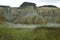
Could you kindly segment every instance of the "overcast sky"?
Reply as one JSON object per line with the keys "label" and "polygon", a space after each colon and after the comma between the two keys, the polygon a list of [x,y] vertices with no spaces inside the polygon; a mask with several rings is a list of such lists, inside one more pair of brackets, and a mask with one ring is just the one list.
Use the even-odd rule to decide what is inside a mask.
{"label": "overcast sky", "polygon": [[32,2],[36,4],[37,6],[46,5],[54,5],[58,7],[60,7],[60,0],[0,0],[0,5],[8,5],[12,7],[16,7],[20,6],[23,2]]}

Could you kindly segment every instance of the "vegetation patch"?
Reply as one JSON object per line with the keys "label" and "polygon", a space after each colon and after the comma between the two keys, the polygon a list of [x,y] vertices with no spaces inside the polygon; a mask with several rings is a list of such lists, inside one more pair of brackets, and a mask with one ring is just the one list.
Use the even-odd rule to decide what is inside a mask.
{"label": "vegetation patch", "polygon": [[42,27],[40,28],[31,29],[27,28],[16,28],[18,29],[14,28],[4,29],[0,29],[0,40],[60,40],[60,28],[54,28],[48,27],[50,28],[46,27]]}

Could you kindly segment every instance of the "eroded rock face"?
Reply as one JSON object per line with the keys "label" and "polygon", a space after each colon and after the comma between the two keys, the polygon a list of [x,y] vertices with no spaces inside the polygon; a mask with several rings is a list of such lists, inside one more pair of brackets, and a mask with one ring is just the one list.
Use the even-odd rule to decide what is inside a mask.
{"label": "eroded rock face", "polygon": [[35,8],[36,10],[36,4],[35,3],[25,2],[19,7],[18,11],[19,9],[20,15],[20,16],[24,16],[29,15],[36,13]]}
{"label": "eroded rock face", "polygon": [[[19,7],[0,6],[0,16],[2,17],[3,16],[8,21],[13,23],[24,23],[25,24],[25,21],[26,21],[26,23],[34,24],[35,23],[35,24],[39,24],[42,23],[40,22],[41,18],[40,18],[41,15],[43,17],[43,20],[45,20],[45,21],[42,21],[44,23],[46,22],[46,23],[60,23],[59,19],[60,20],[60,8],[57,8],[56,6],[52,6],[52,7],[50,7],[51,5],[50,6],[37,7],[35,3],[25,2]],[[35,20],[36,22],[32,23],[33,21],[32,20],[34,20],[34,16],[36,16]],[[37,21],[36,21],[37,20]]]}
{"label": "eroded rock face", "polygon": [[56,23],[57,20],[58,22],[57,18],[59,18],[60,20],[59,16],[60,18],[59,14],[60,16],[60,8],[48,8],[44,7],[46,8],[38,8],[37,13],[42,16],[46,19],[48,23]]}
{"label": "eroded rock face", "polygon": [[0,5],[0,24],[4,24],[6,22],[6,18],[8,11],[9,6],[4,6]]}

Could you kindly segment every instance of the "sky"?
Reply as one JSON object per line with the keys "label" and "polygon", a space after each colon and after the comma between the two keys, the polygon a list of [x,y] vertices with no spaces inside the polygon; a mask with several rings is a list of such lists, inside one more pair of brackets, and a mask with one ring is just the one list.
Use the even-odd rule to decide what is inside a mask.
{"label": "sky", "polygon": [[60,7],[60,0],[0,0],[0,5],[5,5],[13,7],[18,7],[24,2],[31,2],[36,4],[36,6],[49,5],[54,5],[58,7]]}

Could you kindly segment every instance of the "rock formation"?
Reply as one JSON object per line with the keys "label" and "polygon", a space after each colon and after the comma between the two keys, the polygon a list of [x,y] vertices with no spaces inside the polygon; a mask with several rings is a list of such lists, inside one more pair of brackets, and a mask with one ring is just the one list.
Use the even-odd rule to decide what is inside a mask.
{"label": "rock formation", "polygon": [[[35,3],[25,2],[19,7],[14,7],[4,6],[0,6],[0,16],[3,16],[8,22],[17,23],[21,23],[26,24],[24,23],[29,24],[34,24],[47,23],[60,23],[60,8],[58,8],[55,6],[51,5],[47,5],[39,7],[37,7]],[[41,17],[42,15],[42,19]],[[32,20],[33,20],[33,21],[32,22]],[[41,21],[40,22],[40,20],[41,20]],[[43,22],[43,20],[44,20],[44,21]]]}

